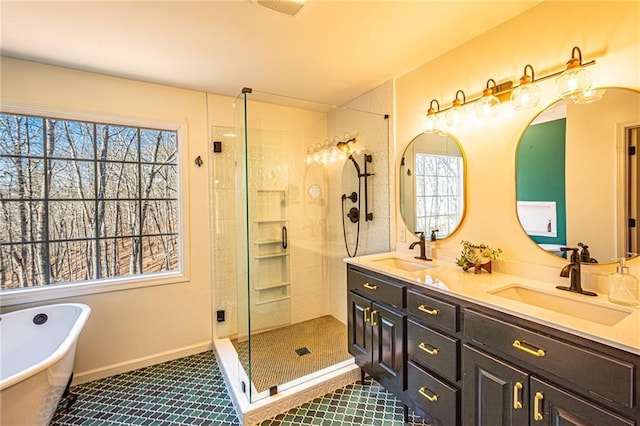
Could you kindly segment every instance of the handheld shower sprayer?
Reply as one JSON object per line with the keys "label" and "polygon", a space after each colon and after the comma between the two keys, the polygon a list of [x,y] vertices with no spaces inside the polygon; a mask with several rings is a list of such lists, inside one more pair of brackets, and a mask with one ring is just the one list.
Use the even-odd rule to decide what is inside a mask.
{"label": "handheld shower sprayer", "polygon": [[[343,219],[342,221],[345,246],[349,257],[353,257],[357,255],[360,232],[360,194],[362,187],[364,187],[365,221],[369,221],[373,220],[373,213],[368,211],[368,191],[367,178],[372,177],[373,173],[368,172],[367,167],[368,163],[372,163],[372,154],[364,154],[364,172],[362,172],[360,166],[353,156],[351,144],[356,144],[356,138],[353,137],[345,141],[336,142],[336,148],[344,154],[353,164],[357,172],[358,186],[358,193],[354,192],[349,196],[342,194],[342,207]],[[357,224],[356,239],[354,251],[351,254],[347,240],[347,235],[345,223],[345,217],[349,218],[352,223]],[[358,207],[353,207],[345,214],[345,200],[350,199],[353,203],[358,202]]]}

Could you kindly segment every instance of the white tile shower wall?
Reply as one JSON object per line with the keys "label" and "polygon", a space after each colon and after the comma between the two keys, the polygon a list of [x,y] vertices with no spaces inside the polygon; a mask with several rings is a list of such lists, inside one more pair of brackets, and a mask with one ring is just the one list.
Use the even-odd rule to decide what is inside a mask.
{"label": "white tile shower wall", "polygon": [[[252,189],[266,189],[283,188],[286,192],[286,205],[290,244],[290,299],[288,307],[283,302],[277,302],[278,313],[269,317],[269,304],[254,306],[256,322],[268,326],[268,321],[284,321],[282,314],[290,307],[290,321],[294,323],[329,314],[346,323],[346,270],[342,260],[346,255],[342,233],[341,195],[353,184],[357,191],[357,180],[352,163],[319,165],[315,163],[307,166],[305,162],[306,147],[349,132],[357,133],[358,140],[375,159],[367,166],[375,176],[369,179],[369,205],[374,214],[373,222],[362,222],[361,240],[359,254],[389,250],[390,208],[389,141],[391,122],[372,115],[349,111],[340,111],[327,118],[327,114],[268,104],[249,103],[249,123],[251,143],[256,145],[249,171],[257,171]],[[226,307],[227,321],[217,324],[217,337],[235,336],[238,332],[237,323],[237,295],[235,198],[236,194],[234,152],[234,144],[241,143],[238,137],[235,142],[224,141],[223,154],[214,154],[212,177],[215,245],[214,258],[216,274],[216,305]],[[363,110],[370,110],[369,106],[384,114],[391,112],[392,83],[388,83],[354,101],[354,107]],[[308,190],[311,185],[316,185],[322,189],[320,198],[310,198]],[[364,165],[361,153],[357,159],[363,169]],[[226,129],[217,129],[220,136]]]}
{"label": "white tile shower wall", "polygon": [[[338,110],[330,115],[329,133],[341,136],[347,131],[354,134],[367,153],[373,155],[373,162],[368,165],[368,169],[376,175],[368,179],[369,211],[373,212],[373,221],[366,222],[362,213],[358,255],[387,251],[390,249],[391,210],[391,197],[393,185],[393,175],[389,172],[390,157],[394,144],[392,138],[393,133],[392,118],[384,120],[367,115]],[[348,160],[343,163],[331,165],[328,170],[330,178],[329,187],[330,198],[328,208],[327,239],[328,259],[326,276],[328,277],[331,314],[338,319],[346,323],[346,268],[343,260],[347,255],[343,238],[341,194],[357,191],[357,182],[353,165]],[[391,115],[393,107],[393,82],[388,82],[345,105],[355,109]],[[356,226],[347,220],[347,240],[352,253],[355,246]],[[355,156],[364,172],[363,154]],[[345,205],[346,211],[354,205],[348,200]],[[361,206],[364,211],[364,199]]]}

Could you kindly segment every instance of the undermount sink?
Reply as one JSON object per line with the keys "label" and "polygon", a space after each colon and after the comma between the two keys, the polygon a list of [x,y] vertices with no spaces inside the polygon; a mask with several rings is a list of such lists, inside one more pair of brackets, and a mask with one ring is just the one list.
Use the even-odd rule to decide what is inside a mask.
{"label": "undermount sink", "polygon": [[577,294],[558,294],[552,291],[548,291],[527,287],[517,284],[513,284],[506,287],[500,288],[488,292],[491,294],[556,312],[568,315],[607,326],[613,326],[632,313],[624,308],[620,308],[604,305],[586,298],[589,297]]}
{"label": "undermount sink", "polygon": [[416,262],[396,257],[388,257],[385,258],[373,260],[374,263],[388,266],[408,272],[413,272],[420,271],[434,267],[424,263]]}

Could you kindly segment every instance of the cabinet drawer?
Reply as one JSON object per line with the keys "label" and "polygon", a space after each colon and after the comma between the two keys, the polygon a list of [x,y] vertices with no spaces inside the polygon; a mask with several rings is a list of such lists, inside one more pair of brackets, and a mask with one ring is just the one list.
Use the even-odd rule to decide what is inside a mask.
{"label": "cabinet drawer", "polygon": [[455,382],[459,379],[457,364],[459,348],[458,340],[451,338],[421,325],[409,319],[407,332],[408,338],[408,350],[409,358],[428,368],[433,370]]}
{"label": "cabinet drawer", "polygon": [[418,293],[410,289],[407,293],[407,309],[410,314],[418,319],[426,325],[434,326],[443,330],[452,332],[454,333],[458,331],[458,306],[427,296]]}
{"label": "cabinet drawer", "polygon": [[546,371],[587,391],[618,403],[627,407],[633,408],[634,366],[629,363],[580,347],[502,321],[471,310],[464,310],[464,334],[469,338],[489,348],[504,354],[513,359],[521,360],[542,370]]}
{"label": "cabinet drawer", "polygon": [[348,289],[354,291],[360,294],[365,295],[377,301],[384,303],[389,304],[398,308],[405,308],[405,294],[406,288],[402,285],[390,282],[384,281],[378,278],[350,269],[347,270]]}
{"label": "cabinet drawer", "polygon": [[458,425],[459,390],[456,388],[436,378],[423,370],[415,364],[410,361],[408,363],[408,379],[407,398],[417,413],[429,421],[432,426],[453,426]]}

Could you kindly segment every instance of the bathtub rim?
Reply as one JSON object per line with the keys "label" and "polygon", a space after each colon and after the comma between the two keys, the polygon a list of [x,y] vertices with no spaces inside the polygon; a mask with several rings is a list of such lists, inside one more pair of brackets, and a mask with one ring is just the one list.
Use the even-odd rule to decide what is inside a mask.
{"label": "bathtub rim", "polygon": [[51,354],[41,361],[4,379],[0,379],[0,392],[35,375],[51,366],[63,358],[72,346],[77,340],[88,319],[91,312],[90,306],[82,303],[61,303],[59,304],[51,304],[22,309],[6,313],[1,315],[3,317],[25,311],[40,311],[44,309],[68,306],[72,306],[80,309],[80,313],[67,335],[56,349]]}

